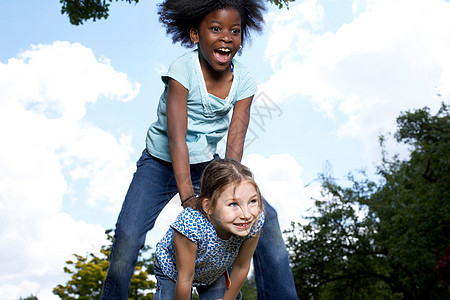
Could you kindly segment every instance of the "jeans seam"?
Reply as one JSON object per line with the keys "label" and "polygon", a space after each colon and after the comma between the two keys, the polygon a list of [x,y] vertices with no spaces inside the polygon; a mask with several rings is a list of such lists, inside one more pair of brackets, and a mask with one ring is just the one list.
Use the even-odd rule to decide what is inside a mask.
{"label": "jeans seam", "polygon": [[260,292],[258,296],[258,299],[261,300],[265,300],[265,290],[263,276],[260,274],[264,273],[262,271],[262,267],[261,265],[259,256],[257,252],[255,252],[254,255],[254,260],[253,262],[255,270],[255,276],[257,276],[259,277],[257,281],[257,291],[259,290]]}

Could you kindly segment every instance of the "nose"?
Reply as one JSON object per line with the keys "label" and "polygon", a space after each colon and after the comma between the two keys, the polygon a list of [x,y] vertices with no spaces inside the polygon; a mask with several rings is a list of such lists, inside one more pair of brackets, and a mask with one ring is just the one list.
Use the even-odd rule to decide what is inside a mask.
{"label": "nose", "polygon": [[232,41],[231,34],[228,30],[224,30],[222,33],[221,40],[225,42],[227,42],[227,43]]}
{"label": "nose", "polygon": [[249,220],[251,215],[249,210],[248,207],[241,207],[241,211],[242,211],[240,218],[244,220]]}

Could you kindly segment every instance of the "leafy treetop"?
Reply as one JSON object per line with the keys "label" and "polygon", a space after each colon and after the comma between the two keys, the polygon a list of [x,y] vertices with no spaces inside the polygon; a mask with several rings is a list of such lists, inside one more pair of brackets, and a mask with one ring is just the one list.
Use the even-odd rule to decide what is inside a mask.
{"label": "leafy treetop", "polygon": [[[109,15],[109,10],[110,4],[114,0],[59,0],[62,5],[61,14],[67,14],[69,18],[70,23],[77,26],[82,24],[86,21],[91,19],[94,21],[101,19],[106,19]],[[289,7],[289,2],[293,2],[296,0],[267,0],[268,2],[273,4],[279,7],[280,9],[284,7]],[[120,0],[121,1],[125,1],[131,4],[137,4],[140,0]],[[119,0],[115,0],[117,3]]]}

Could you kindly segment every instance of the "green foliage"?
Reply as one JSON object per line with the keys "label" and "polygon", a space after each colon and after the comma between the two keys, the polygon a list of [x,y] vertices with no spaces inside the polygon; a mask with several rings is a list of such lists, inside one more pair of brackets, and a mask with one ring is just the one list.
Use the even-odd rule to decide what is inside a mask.
{"label": "green foliage", "polygon": [[450,244],[450,154],[450,124],[449,107],[443,104],[437,115],[432,116],[427,108],[402,113],[397,119],[398,129],[395,135],[396,140],[410,146],[410,156],[408,160],[402,161],[396,156],[389,160],[383,146],[384,138],[381,138],[383,149],[383,161],[378,172],[384,180],[378,184],[368,180],[365,175],[361,181],[349,176],[352,186],[347,188],[339,186],[330,178],[322,177],[323,199],[316,201],[317,214],[310,218],[309,224],[293,223],[288,233],[288,243],[298,295],[306,299],[450,299],[450,292],[447,280],[438,281],[436,267]]}
{"label": "green foliage", "polygon": [[370,299],[389,298],[392,294],[379,291],[385,284],[383,280],[387,273],[381,260],[386,250],[372,243],[373,237],[376,231],[376,221],[372,218],[360,218],[361,214],[364,214],[365,208],[357,206],[354,200],[369,194],[376,187],[371,183],[367,181],[363,189],[357,191],[340,187],[335,184],[328,178],[322,178],[324,190],[323,199],[316,201],[317,215],[310,218],[312,222],[303,226],[299,223],[291,223],[291,228],[288,232],[288,248],[292,254],[291,258],[294,278],[298,294],[306,299]]}
{"label": "green foliage", "polygon": [[31,294],[31,295],[25,298],[20,297],[19,300],[37,300],[39,299],[35,296]]}
{"label": "green foliage", "polygon": [[[100,299],[103,284],[109,265],[108,259],[111,249],[113,239],[112,230],[107,230],[105,233],[110,244],[101,247],[99,257],[95,254],[91,253],[85,257],[75,254],[76,261],[66,261],[67,267],[64,267],[64,272],[72,275],[71,279],[64,285],[58,285],[53,289],[53,293],[63,299],[71,300],[76,299],[84,300]],[[130,299],[149,300],[153,299],[153,295],[147,291],[155,287],[155,283],[148,278],[148,275],[154,274],[153,267],[154,255],[148,258],[144,258],[143,254],[149,251],[150,247],[146,246],[140,253],[131,282],[129,296]]]}
{"label": "green foliage", "polygon": [[[61,14],[67,14],[69,18],[70,23],[77,26],[82,24],[86,21],[91,19],[95,21],[99,19],[104,19],[108,18],[109,14],[109,8],[110,4],[114,0],[59,0],[62,5]],[[268,0],[268,2],[278,6],[280,9],[284,6],[289,7],[289,2],[293,2],[296,0]],[[129,3],[133,3],[137,4],[140,0],[121,0],[119,1],[125,1]],[[119,0],[116,0],[117,3]]]}
{"label": "green foliage", "polygon": [[[70,23],[77,26],[83,24],[84,21],[91,19],[94,21],[104,18],[105,20],[109,15],[109,8],[110,4],[114,0],[109,0],[109,4],[107,0],[60,0],[60,3],[62,3],[61,14],[67,14],[69,17]],[[137,4],[140,0],[120,0],[122,1],[126,1],[131,4],[133,1]]]}
{"label": "green foliage", "polygon": [[378,243],[389,250],[386,260],[394,269],[391,274],[398,286],[405,289],[405,299],[444,299],[442,295],[446,295],[450,299],[450,292],[437,286],[436,265],[450,243],[450,171],[450,123],[449,106],[444,103],[436,116],[431,116],[428,108],[420,109],[413,113],[407,112],[401,114],[397,121],[399,129],[395,135],[398,142],[404,142],[411,147],[410,160],[401,162],[397,157],[390,161],[385,158],[379,172],[385,178],[385,184],[369,200],[371,212],[380,218],[379,226]]}
{"label": "green foliage", "polygon": [[296,0],[268,0],[268,2],[269,2],[279,7],[277,8],[283,8],[283,6],[286,6],[287,9],[289,9],[289,2],[293,2]]}

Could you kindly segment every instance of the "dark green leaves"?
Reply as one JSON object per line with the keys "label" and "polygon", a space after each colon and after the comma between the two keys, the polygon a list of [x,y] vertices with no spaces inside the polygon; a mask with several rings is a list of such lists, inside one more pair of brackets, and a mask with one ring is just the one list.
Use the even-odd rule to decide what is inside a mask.
{"label": "dark green leaves", "polygon": [[[61,13],[69,16],[70,23],[77,26],[90,19],[94,21],[101,19],[106,19],[109,15],[109,9],[110,3],[114,0],[60,0],[60,3],[62,3]],[[120,0],[122,1],[126,1],[131,4],[133,1],[137,4],[140,0]]]}

